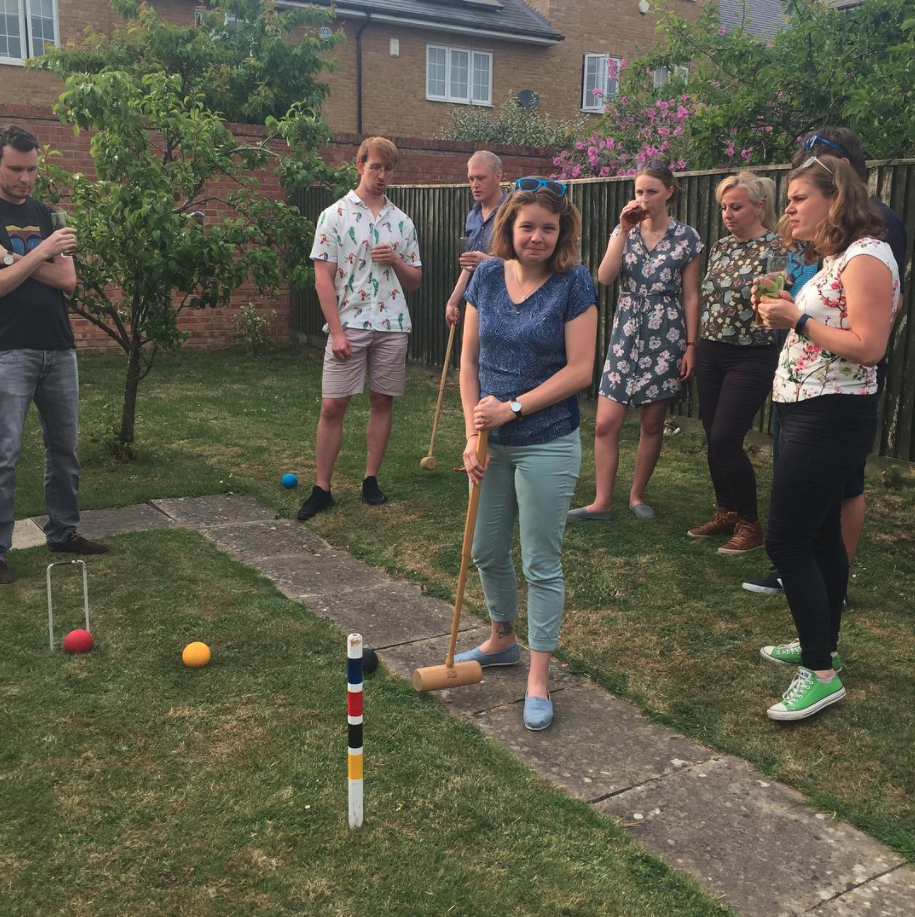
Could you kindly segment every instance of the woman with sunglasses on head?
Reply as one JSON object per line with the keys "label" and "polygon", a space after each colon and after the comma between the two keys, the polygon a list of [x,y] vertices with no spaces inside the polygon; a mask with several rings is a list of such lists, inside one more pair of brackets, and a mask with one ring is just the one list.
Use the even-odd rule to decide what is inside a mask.
{"label": "woman with sunglasses on head", "polygon": [[781,422],[781,448],[773,479],[766,542],[767,551],[779,574],[797,628],[798,641],[762,647],[761,653],[769,662],[800,667],[782,700],[768,709],[769,718],[781,721],[801,720],[842,699],[846,693],[837,672],[842,668],[837,649],[848,576],[848,559],[840,528],[844,482],[867,459],[877,428],[877,363],[883,357],[899,299],[899,275],[890,246],[883,240],[883,219],[868,197],[867,189],[848,162],[826,155],[812,156],[788,175],[788,203],[780,227],[786,244],[804,243],[807,262],[823,259],[822,269],[804,286],[796,301],[784,291],[778,299],[762,298],[757,308],[767,328],[791,328],[779,361],[772,390]]}
{"label": "woman with sunglasses on head", "polygon": [[752,298],[752,281],[766,273],[769,256],[781,249],[781,240],[776,232],[775,181],[746,171],[723,179],[715,189],[722,219],[730,234],[714,243],[710,252],[707,272],[701,287],[702,305],[699,336],[697,376],[700,414],[707,440],[707,459],[718,508],[711,520],[687,531],[692,538],[726,537],[719,554],[739,554],[764,547],[764,537],[758,514],[756,475],[744,448],[745,437],[771,390],[779,350],[775,331],[757,325]]}
{"label": "woman with sunglasses on head", "polygon": [[654,519],[655,512],[643,499],[662,447],[664,422],[670,403],[686,395],[686,383],[694,371],[699,315],[698,282],[702,243],[696,230],[670,216],[668,210],[677,195],[673,173],[664,162],[650,161],[635,177],[635,199],[623,208],[598,272],[599,282],[608,286],[620,277],[620,292],[600,388],[595,429],[595,498],[589,505],[572,510],[568,517],[577,520],[604,521],[612,519],[612,500],[619,459],[619,438],[629,405],[641,407],[640,434],[635,471],[629,495],[630,510],[640,519]]}
{"label": "woman with sunglasses on head", "polygon": [[[481,580],[492,623],[491,637],[478,647],[457,655],[455,661],[477,660],[484,667],[516,664],[521,660],[514,625],[518,612],[518,588],[512,558],[512,531],[519,520],[521,551],[528,596],[528,641],[532,652],[522,721],[529,730],[549,727],[554,714],[548,686],[550,659],[557,646],[564,604],[561,552],[566,517],[580,469],[581,455],[577,394],[591,382],[597,326],[596,294],[589,271],[577,261],[577,247],[582,222],[562,183],[524,177],[515,182],[512,195],[499,209],[490,246],[491,258],[478,266],[467,288],[460,377],[467,441],[463,460],[471,481],[482,485],[472,552]],[[484,465],[477,460],[478,434],[489,429],[489,456]]]}

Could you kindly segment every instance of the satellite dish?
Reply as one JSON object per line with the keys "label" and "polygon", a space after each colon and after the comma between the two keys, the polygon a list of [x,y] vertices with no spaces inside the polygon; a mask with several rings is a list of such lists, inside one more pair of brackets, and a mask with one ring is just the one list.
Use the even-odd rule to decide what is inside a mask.
{"label": "satellite dish", "polygon": [[520,107],[527,109],[538,107],[539,99],[539,95],[535,92],[529,89],[523,89],[518,95],[518,103]]}
{"label": "satellite dish", "polygon": [[332,32],[331,28],[325,26],[320,29],[319,33],[319,37],[323,40],[329,40],[332,36]]}

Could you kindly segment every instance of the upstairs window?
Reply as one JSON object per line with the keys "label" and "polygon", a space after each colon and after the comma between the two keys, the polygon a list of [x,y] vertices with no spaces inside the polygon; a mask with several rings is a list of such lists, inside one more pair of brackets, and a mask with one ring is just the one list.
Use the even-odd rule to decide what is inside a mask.
{"label": "upstairs window", "polygon": [[57,0],[0,0],[0,63],[21,64],[28,58],[44,55],[47,48],[58,46],[59,39]]}
{"label": "upstairs window", "polygon": [[428,100],[462,104],[492,105],[492,71],[493,55],[487,52],[433,45],[427,45],[426,96]]}
{"label": "upstairs window", "polygon": [[585,54],[584,59],[582,89],[582,110],[588,112],[603,112],[605,100],[616,95],[619,89],[619,75],[620,59],[606,55],[594,54]]}
{"label": "upstairs window", "polygon": [[684,82],[688,82],[689,72],[688,67],[682,66],[676,66],[672,68],[660,67],[653,69],[653,83],[655,90],[663,87],[675,75],[682,79]]}

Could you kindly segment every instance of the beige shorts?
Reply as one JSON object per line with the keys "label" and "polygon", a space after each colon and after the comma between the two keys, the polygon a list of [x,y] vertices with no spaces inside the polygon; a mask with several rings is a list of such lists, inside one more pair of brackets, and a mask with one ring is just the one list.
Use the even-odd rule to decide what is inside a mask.
{"label": "beige shorts", "polygon": [[395,396],[403,395],[405,388],[405,367],[408,344],[408,334],[403,332],[384,332],[347,328],[345,332],[352,349],[352,356],[342,361],[335,358],[329,336],[325,351],[322,384],[322,397],[327,398],[344,398],[363,393],[367,369],[370,377],[370,390],[380,394]]}

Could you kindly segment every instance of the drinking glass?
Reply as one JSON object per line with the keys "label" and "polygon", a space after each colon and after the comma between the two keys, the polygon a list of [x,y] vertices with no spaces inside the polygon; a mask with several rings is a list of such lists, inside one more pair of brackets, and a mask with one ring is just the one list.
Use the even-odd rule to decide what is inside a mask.
{"label": "drinking glass", "polygon": [[[760,298],[764,297],[773,299],[777,299],[786,286],[789,261],[789,255],[773,251],[768,257],[766,262],[767,272],[757,282],[757,292]],[[758,326],[763,324],[758,308],[755,313],[755,322]]]}
{"label": "drinking glass", "polygon": [[[55,230],[64,228],[70,225],[68,213],[63,210],[60,210],[52,212],[51,217],[52,226]],[[62,252],[60,257],[71,257],[72,252]]]}

